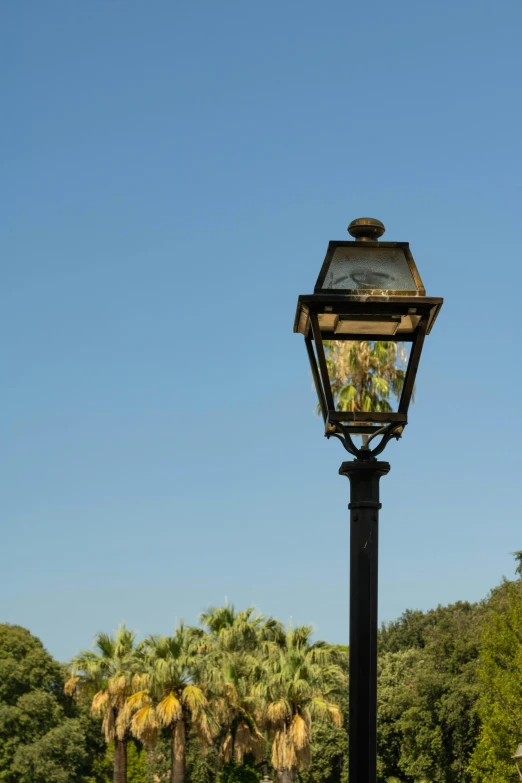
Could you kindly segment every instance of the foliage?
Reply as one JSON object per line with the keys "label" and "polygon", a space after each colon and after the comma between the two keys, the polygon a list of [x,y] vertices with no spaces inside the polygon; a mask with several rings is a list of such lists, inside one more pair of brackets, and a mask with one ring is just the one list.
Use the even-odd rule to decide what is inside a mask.
{"label": "foliage", "polygon": [[230,652],[234,651],[247,652],[256,651],[260,642],[282,639],[284,635],[284,629],[281,623],[273,618],[258,614],[254,614],[255,608],[251,606],[239,612],[227,601],[224,607],[210,607],[200,615],[200,619],[208,633],[210,646],[216,647],[223,652]]}
{"label": "foliage", "polygon": [[141,674],[140,679],[144,689],[139,689],[127,699],[127,704],[134,713],[130,724],[132,733],[151,748],[155,746],[160,728],[165,728],[171,731],[172,777],[184,781],[187,737],[191,727],[196,730],[201,744],[205,747],[210,744],[218,728],[212,714],[202,680],[198,678],[198,670],[202,668],[202,661],[199,652],[200,634],[180,623],[172,637],[151,636],[142,644]]}
{"label": "foliage", "polygon": [[283,639],[269,646],[263,674],[254,689],[254,694],[262,704],[262,721],[272,739],[271,762],[280,780],[292,779],[300,768],[308,768],[310,764],[311,742],[315,724],[332,724],[340,727],[344,719],[338,701],[347,685],[345,675],[339,663],[340,654],[337,649],[322,642],[311,643],[311,627],[302,626],[294,629],[290,627]]}
{"label": "foliage", "polygon": [[127,754],[127,769],[128,783],[146,783],[146,752],[144,748],[141,748],[135,743],[131,741],[128,743]]}
{"label": "foliage", "polygon": [[85,765],[87,755],[85,747],[85,740],[79,721],[67,720],[59,723],[33,742],[18,747],[14,755],[11,771],[23,781],[31,781],[35,783],[47,783],[51,780],[55,783],[69,783],[76,770],[76,780],[81,779],[77,772]]}
{"label": "foliage", "polygon": [[135,645],[135,634],[122,625],[114,637],[104,633],[97,634],[95,638],[95,650],[82,651],[70,663],[70,676],[64,687],[66,693],[79,699],[86,696],[91,702],[91,714],[103,717],[102,730],[107,742],[127,739],[131,715],[127,707],[127,698],[134,693],[137,684],[134,676],[138,669],[138,651]]}
{"label": "foliage", "polygon": [[191,730],[187,746],[187,776],[190,783],[215,783],[217,778],[220,766],[220,761],[216,747],[207,748],[203,752],[196,730]]}
{"label": "foliage", "polygon": [[150,747],[142,750],[145,767],[145,773],[142,781],[141,777],[136,783],[168,783],[171,776],[171,738],[169,732],[164,731],[160,733],[157,741],[154,747]]}
{"label": "foliage", "polygon": [[[457,780],[467,783],[471,778],[466,768],[478,736],[479,724],[475,705],[479,694],[476,671],[478,659],[480,634],[484,605],[459,602],[448,607],[440,607],[425,614],[408,613],[391,627],[384,629],[384,646],[398,651],[384,653],[380,658],[379,713],[380,774],[383,778],[395,776],[412,780],[425,778],[433,783],[447,783]],[[411,647],[404,646],[405,638],[414,642]]]}
{"label": "foliage", "polygon": [[141,685],[140,651],[135,644],[135,634],[122,625],[114,636],[99,632],[95,638],[95,649],[81,652],[72,661],[69,668],[70,677],[65,684],[64,691],[79,702],[89,702],[92,715],[102,718],[101,729],[107,743],[114,743],[114,751],[113,758],[115,783],[128,783],[127,764],[129,732],[132,713],[128,700]]}
{"label": "foliage", "polygon": [[[257,783],[269,759],[279,783],[348,783],[347,688],[347,648],[312,641],[310,627],[287,628],[249,608],[240,612],[228,604],[208,609],[202,616],[203,629],[179,626],[171,637],[151,637],[137,645],[133,633],[122,627],[115,636],[97,635],[97,650],[81,654],[73,662],[67,689],[76,699],[64,694],[64,671],[29,632],[15,626],[0,626],[0,779],[1,783],[112,783],[117,746],[127,750],[127,773],[121,763],[119,781],[138,783]],[[487,600],[476,604],[462,602],[428,611],[408,610],[397,620],[382,627],[379,632],[378,707],[378,783],[507,783],[517,778],[511,755],[522,739],[522,579],[496,587]],[[184,726],[182,752],[172,754],[180,723]],[[99,717],[90,715],[92,704]]]}
{"label": "foliage", "polygon": [[331,382],[331,386],[337,410],[346,412],[365,411],[390,412],[392,408],[390,401],[391,397],[399,398],[404,384],[407,356],[404,344],[391,341],[325,341],[324,345],[328,370]]}
{"label": "foliage", "polygon": [[470,765],[471,779],[477,783],[507,783],[514,780],[514,767],[511,757],[522,739],[522,581],[512,583],[506,582],[492,593],[488,606],[489,610],[483,630],[479,664],[480,692],[478,710],[482,723],[479,740],[473,754]]}
{"label": "foliage", "polygon": [[[127,779],[128,783],[149,783],[147,779],[147,766],[146,753],[140,744],[130,740],[127,746]],[[104,783],[112,783],[113,777],[115,746],[114,742],[110,742],[106,747],[104,770]],[[151,777],[150,783],[154,783]]]}
{"label": "foliage", "polygon": [[93,737],[95,731],[91,720],[63,692],[64,678],[62,668],[45,650],[39,640],[22,627],[3,624],[0,628],[0,780],[9,783],[100,783],[104,779],[95,772],[96,762],[102,758],[103,750]]}
{"label": "foliage", "polygon": [[261,778],[260,770],[256,768],[253,757],[246,757],[244,763],[239,764],[234,761],[225,762],[218,776],[218,783],[258,783]]}
{"label": "foliage", "polygon": [[[221,608],[210,607],[200,618],[208,631],[208,641],[204,648],[206,653],[205,675],[213,694],[215,714],[220,727],[217,739],[220,755],[225,764],[233,762],[237,765],[243,764],[244,757],[250,753],[258,763],[266,758],[266,743],[260,729],[259,721],[262,705],[255,691],[255,685],[263,674],[263,661],[269,650],[284,643],[284,631],[282,625],[272,618],[254,614],[254,607],[238,612],[228,602]],[[229,772],[236,767],[229,767]]]}
{"label": "foliage", "polygon": [[424,613],[423,611],[407,609],[400,618],[387,624],[383,624],[379,633],[379,654],[390,652],[398,652],[409,649],[416,648],[424,648],[426,643],[426,637],[429,627],[436,623],[436,619],[433,612]]}
{"label": "foliage", "polygon": [[387,652],[380,656],[378,663],[379,667],[378,674],[378,781],[387,780],[394,776],[399,777],[403,772],[403,760],[402,756],[404,739],[400,720],[412,704],[413,673],[417,667],[419,656],[419,649],[414,648],[391,652]]}
{"label": "foliage", "polygon": [[[346,725],[338,726],[330,724],[319,724],[314,728],[310,750],[311,762],[309,768],[300,770],[300,778],[303,783],[348,783],[348,738]],[[347,724],[347,699],[345,699],[345,707],[343,711]]]}

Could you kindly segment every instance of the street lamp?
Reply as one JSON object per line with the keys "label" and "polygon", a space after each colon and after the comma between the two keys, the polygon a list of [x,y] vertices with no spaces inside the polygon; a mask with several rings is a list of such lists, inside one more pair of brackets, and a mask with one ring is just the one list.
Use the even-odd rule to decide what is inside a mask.
{"label": "street lamp", "polygon": [[[386,228],[380,221],[370,218],[361,218],[351,222],[347,229],[355,241],[331,241],[312,295],[299,295],[293,331],[303,334],[327,437],[337,437],[355,460],[342,463],[339,473],[350,479],[350,618],[349,779],[355,783],[375,783],[376,775],[378,531],[379,479],[391,469],[389,463],[376,460],[391,438],[400,438],[405,426],[425,337],[431,330],[443,302],[441,298],[428,298],[407,242],[379,242]],[[335,355],[344,355],[344,374],[340,379],[335,367]],[[379,357],[385,356],[388,379],[379,377]],[[362,436],[362,446],[355,445],[354,436]],[[402,348],[410,344],[409,357]]]}
{"label": "street lamp", "polygon": [[516,752],[512,757],[514,761],[519,775],[521,780],[522,780],[522,772],[518,763],[522,761],[522,744],[519,744],[519,745]]}

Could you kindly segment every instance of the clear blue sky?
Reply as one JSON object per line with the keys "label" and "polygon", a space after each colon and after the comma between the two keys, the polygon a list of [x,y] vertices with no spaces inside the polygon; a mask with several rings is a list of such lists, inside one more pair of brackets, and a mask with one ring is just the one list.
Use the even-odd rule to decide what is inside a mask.
{"label": "clear blue sky", "polygon": [[321,638],[348,642],[348,482],[336,473],[345,456],[341,444],[323,439],[301,337],[291,333],[297,294],[311,292],[329,239],[345,239],[348,221],[366,214],[386,223],[386,240],[409,240],[429,294],[445,297],[444,309],[426,345],[418,379],[416,400],[404,438],[386,450],[393,470],[382,482],[380,615],[388,621],[409,607],[425,609],[460,599],[478,600],[515,567],[510,552],[522,548],[520,500],[522,427],[520,414],[522,105],[520,97],[522,7],[519,2],[351,2],[162,0],[4,0],[0,14],[1,94],[2,421],[0,474],[2,527],[1,618],[29,627],[61,660],[90,645],[94,633],[126,622],[141,633],[170,631],[177,617],[192,623],[206,606],[228,599],[298,623],[312,622]]}

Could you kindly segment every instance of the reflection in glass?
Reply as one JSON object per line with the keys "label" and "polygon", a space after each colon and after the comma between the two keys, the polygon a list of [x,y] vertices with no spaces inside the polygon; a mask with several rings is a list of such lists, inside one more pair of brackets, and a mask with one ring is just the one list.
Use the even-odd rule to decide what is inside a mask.
{"label": "reflection in glass", "polygon": [[404,252],[401,248],[371,248],[337,247],[334,253],[325,278],[322,288],[326,289],[369,290],[409,290],[416,291],[417,287]]}
{"label": "reflection in glass", "polygon": [[336,410],[340,412],[391,412],[397,409],[405,379],[408,356],[408,352],[403,343],[391,341],[324,341],[324,346],[329,374]]}

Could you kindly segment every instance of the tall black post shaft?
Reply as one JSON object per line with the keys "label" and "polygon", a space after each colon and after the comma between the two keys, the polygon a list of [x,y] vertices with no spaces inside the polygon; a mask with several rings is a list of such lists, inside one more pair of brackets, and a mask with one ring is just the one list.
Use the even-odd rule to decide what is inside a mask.
{"label": "tall black post shaft", "polygon": [[349,783],[376,783],[377,737],[377,651],[378,611],[378,514],[381,507],[379,500],[379,480],[391,470],[389,463],[369,459],[344,462],[338,472],[350,479],[350,583],[349,694]]}

